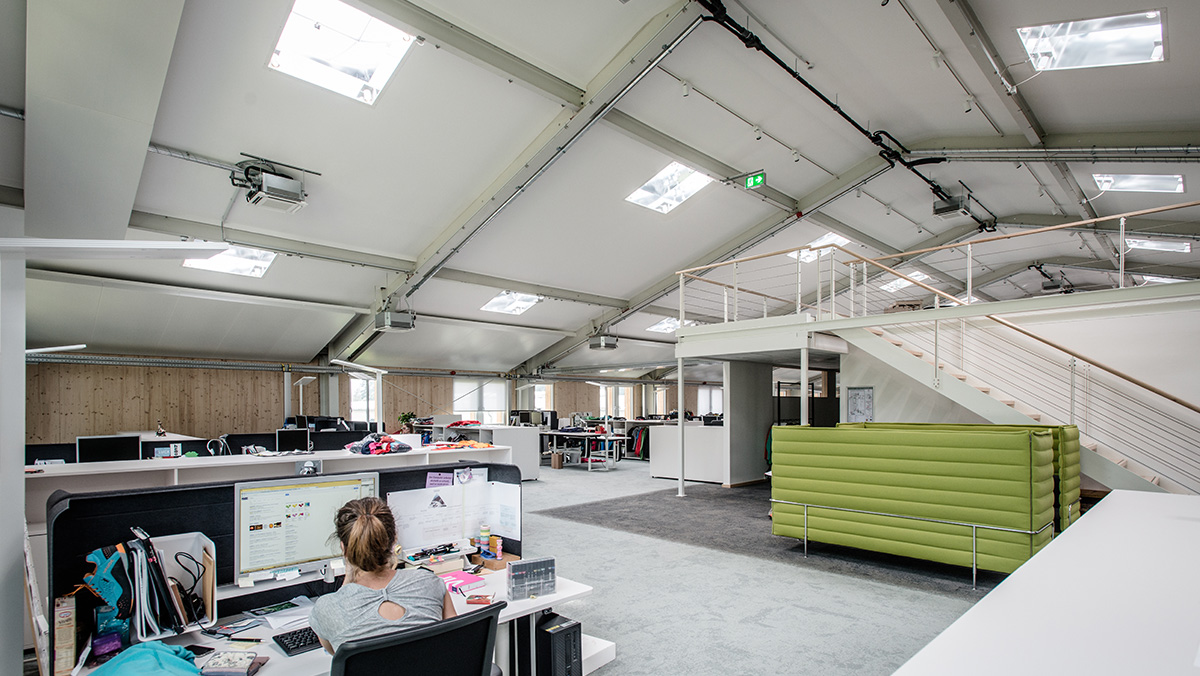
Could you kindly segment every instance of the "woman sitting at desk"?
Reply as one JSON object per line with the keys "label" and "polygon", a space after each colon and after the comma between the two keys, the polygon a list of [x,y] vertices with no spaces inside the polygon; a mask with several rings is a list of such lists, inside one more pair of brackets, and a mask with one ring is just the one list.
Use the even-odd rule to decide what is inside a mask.
{"label": "woman sitting at desk", "polygon": [[340,540],[347,570],[343,585],[337,592],[319,597],[311,613],[310,625],[327,651],[332,654],[344,642],[432,623],[456,614],[443,581],[431,572],[423,569],[397,570],[394,550],[396,535],[394,518],[387,504],[379,498],[368,497],[351,501],[339,509],[335,517],[336,536]]}

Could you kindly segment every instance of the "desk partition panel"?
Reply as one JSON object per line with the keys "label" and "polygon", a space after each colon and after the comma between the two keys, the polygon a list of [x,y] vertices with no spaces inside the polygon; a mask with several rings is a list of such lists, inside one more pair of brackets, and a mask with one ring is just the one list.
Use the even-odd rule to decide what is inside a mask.
{"label": "desk partition panel", "polygon": [[[234,481],[122,491],[74,494],[56,490],[47,501],[48,608],[53,608],[53,598],[70,593],[92,567],[84,559],[92,550],[132,539],[130,527],[139,526],[153,537],[199,531],[213,541],[217,554],[216,571],[218,587],[235,583],[233,555],[234,539]],[[460,461],[456,463],[380,470],[379,494],[382,499],[389,493],[425,488],[428,472],[444,473],[463,468],[486,468],[489,481],[521,486],[520,468],[511,465]],[[333,591],[338,585],[317,581],[220,600],[219,613],[224,616],[294,597],[299,594],[316,595]],[[87,591],[76,595],[78,607],[77,616],[88,618],[99,600]],[[518,539],[505,539],[504,550],[520,556],[522,542]]]}

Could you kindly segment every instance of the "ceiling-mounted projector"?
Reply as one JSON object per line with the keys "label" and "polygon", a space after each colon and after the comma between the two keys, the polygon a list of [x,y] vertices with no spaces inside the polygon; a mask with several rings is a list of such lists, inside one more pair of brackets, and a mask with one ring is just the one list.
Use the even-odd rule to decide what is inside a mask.
{"label": "ceiling-mounted projector", "polygon": [[248,203],[287,213],[294,213],[306,205],[303,182],[286,176],[266,171],[249,173],[251,184],[245,199]]}
{"label": "ceiling-mounted projector", "polygon": [[375,327],[377,331],[392,332],[401,332],[410,331],[415,328],[415,316],[411,311],[399,312],[384,311],[375,315]]}
{"label": "ceiling-mounted projector", "polygon": [[589,337],[589,348],[597,350],[609,350],[617,348],[617,336],[600,334]]}

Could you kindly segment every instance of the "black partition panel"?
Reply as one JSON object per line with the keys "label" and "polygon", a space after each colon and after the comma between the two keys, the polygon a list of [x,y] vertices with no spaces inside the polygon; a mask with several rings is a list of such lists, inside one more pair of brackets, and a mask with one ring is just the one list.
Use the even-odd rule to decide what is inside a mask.
{"label": "black partition panel", "polygon": [[227,434],[222,437],[226,442],[231,453],[235,455],[241,455],[243,446],[261,446],[271,451],[276,451],[276,436],[274,431],[267,433]]}
{"label": "black partition panel", "polygon": [[[139,526],[152,537],[197,531],[202,532],[213,542],[217,552],[217,584],[234,584],[233,556],[234,532],[233,480],[225,482],[108,492],[73,494],[57,490],[47,501],[49,592],[51,598],[70,592],[90,568],[84,557],[92,550],[132,539],[130,527]],[[380,494],[426,487],[426,473],[433,471],[445,472],[464,467],[486,467],[489,480],[521,485],[520,469],[513,465],[460,461],[455,463],[380,470]],[[505,540],[505,550],[520,555],[520,540]]]}
{"label": "black partition panel", "polygon": [[362,440],[366,436],[366,432],[356,431],[320,431],[311,433],[309,438],[312,443],[314,451],[327,450],[339,450],[344,448],[348,444]]}
{"label": "black partition panel", "polygon": [[68,463],[76,463],[76,443],[50,443],[48,444],[27,444],[25,465],[35,465],[37,460],[62,460]]}

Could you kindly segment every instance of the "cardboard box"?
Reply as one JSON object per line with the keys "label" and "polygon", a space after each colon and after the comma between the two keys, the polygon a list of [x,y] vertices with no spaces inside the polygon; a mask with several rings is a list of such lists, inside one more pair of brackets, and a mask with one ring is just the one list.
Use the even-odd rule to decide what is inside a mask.
{"label": "cardboard box", "polygon": [[53,672],[54,676],[69,676],[76,664],[77,631],[76,620],[76,605],[74,596],[59,597],[54,600],[53,638],[54,642],[54,657]]}
{"label": "cardboard box", "polygon": [[551,469],[563,469],[563,454],[559,452],[553,452],[551,455]]}
{"label": "cardboard box", "polygon": [[473,565],[478,565],[482,563],[485,569],[492,570],[502,570],[506,568],[508,562],[521,560],[521,557],[507,552],[502,552],[501,559],[494,559],[484,558],[478,554],[471,555],[470,560]]}

